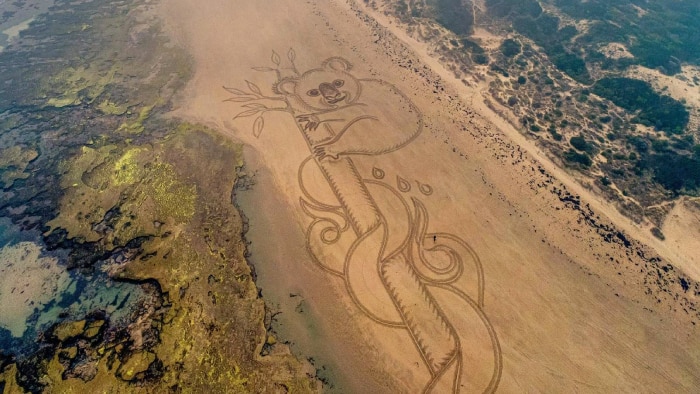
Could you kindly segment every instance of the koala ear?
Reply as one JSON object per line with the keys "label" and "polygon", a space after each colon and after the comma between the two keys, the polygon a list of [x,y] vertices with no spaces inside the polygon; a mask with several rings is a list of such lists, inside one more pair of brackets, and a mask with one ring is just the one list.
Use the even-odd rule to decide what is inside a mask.
{"label": "koala ear", "polygon": [[281,80],[273,86],[273,92],[277,94],[288,95],[294,95],[294,90],[297,83],[297,78],[288,77]]}
{"label": "koala ear", "polygon": [[331,69],[335,71],[348,71],[352,68],[352,64],[345,59],[340,57],[332,57],[322,62],[322,67]]}

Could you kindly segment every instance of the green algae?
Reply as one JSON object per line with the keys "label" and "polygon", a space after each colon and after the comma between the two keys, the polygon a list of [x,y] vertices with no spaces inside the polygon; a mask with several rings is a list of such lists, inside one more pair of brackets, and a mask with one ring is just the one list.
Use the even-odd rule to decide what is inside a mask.
{"label": "green algae", "polygon": [[143,374],[151,365],[156,359],[156,354],[147,351],[143,351],[132,354],[119,368],[116,373],[121,379],[128,381],[136,379],[138,375]]}
{"label": "green algae", "polygon": [[102,71],[93,67],[68,67],[46,81],[45,91],[47,96],[46,105],[58,108],[77,105],[84,103],[91,103],[104,92],[107,86],[113,82],[116,71],[116,67],[114,66],[108,70]]}
{"label": "green algae", "polygon": [[[198,125],[178,124],[167,138],[144,146],[106,146],[98,148],[84,146],[78,155],[64,162],[64,194],[59,215],[50,225],[65,228],[69,236],[100,243],[107,249],[122,246],[126,240],[145,237],[140,258],[130,262],[114,273],[118,277],[133,280],[157,280],[163,292],[169,295],[169,316],[159,321],[160,343],[150,350],[164,366],[181,365],[183,369],[168,369],[160,379],[160,385],[179,385],[197,391],[205,387],[228,392],[252,392],[276,382],[312,390],[312,381],[299,372],[295,375],[284,371],[301,371],[302,365],[291,355],[264,358],[259,355],[264,344],[272,346],[263,323],[265,311],[244,256],[245,245],[240,237],[242,223],[239,213],[229,200],[236,181],[236,168],[242,165],[241,147],[217,135],[214,131]],[[123,380],[137,379],[143,371],[139,368],[122,366],[109,372]],[[106,232],[95,231],[107,222],[110,230]],[[106,221],[107,212],[118,212]],[[105,351],[103,357],[110,357],[111,351]],[[209,179],[218,179],[213,185]]]}
{"label": "green algae", "polygon": [[142,133],[145,129],[144,122],[150,117],[153,110],[156,105],[145,106],[140,110],[137,118],[133,122],[127,121],[121,124],[117,130],[117,132],[124,132],[130,134],[138,134]]}
{"label": "green algae", "polygon": [[173,219],[178,223],[183,223],[193,216],[195,212],[195,204],[197,197],[197,189],[195,185],[183,183],[174,175],[174,171],[171,165],[164,163],[157,163],[152,168],[148,176],[153,181],[150,188],[153,192],[151,195],[156,204],[156,215],[160,218]]}
{"label": "green algae", "polygon": [[0,383],[4,384],[4,393],[23,393],[25,392],[18,383],[16,377],[18,372],[17,365],[13,363],[0,369]]}
{"label": "green algae", "polygon": [[116,160],[112,174],[113,174],[111,180],[114,186],[129,185],[134,184],[142,178],[144,172],[138,161],[138,154],[144,150],[144,148],[133,148],[128,150]]}
{"label": "green algae", "polygon": [[79,320],[81,321],[66,322],[61,324],[54,329],[54,334],[60,341],[64,341],[67,339],[75,337],[83,333],[86,325],[86,320]]}
{"label": "green algae", "polygon": [[128,107],[125,105],[120,105],[111,101],[108,98],[99,104],[97,108],[104,114],[109,115],[123,115],[128,111]]}
{"label": "green algae", "polygon": [[98,335],[100,332],[106,321],[102,320],[97,320],[86,327],[83,333],[83,335],[87,338],[92,338]]}
{"label": "green algae", "polygon": [[[65,175],[61,184],[64,189],[64,196],[60,202],[59,215],[47,224],[54,229],[61,228],[66,230],[69,238],[78,238],[89,242],[106,241],[105,247],[111,248],[118,244],[118,240],[126,240],[158,233],[153,223],[185,223],[194,215],[197,198],[197,186],[190,182],[184,182],[178,177],[172,164],[163,161],[162,157],[165,147],[160,144],[120,149],[112,145],[95,149],[84,145],[79,154],[66,160],[62,164]],[[103,221],[108,211],[117,207],[121,213],[113,221],[110,235],[105,236],[94,231],[94,227]],[[131,219],[140,215],[148,218],[143,223]]]}
{"label": "green algae", "polygon": [[[64,11],[33,25],[26,34],[47,26],[44,34],[82,48],[61,50],[60,44],[45,46],[61,56],[36,53],[28,58],[38,59],[29,72],[20,63],[13,69],[0,64],[5,79],[31,81],[25,84],[0,84],[0,113],[16,103],[35,107],[29,127],[15,130],[28,120],[16,121],[11,113],[0,120],[13,130],[7,144],[12,145],[35,132],[42,153],[27,172],[27,165],[7,165],[8,172],[20,169],[30,182],[37,165],[58,178],[46,187],[56,191],[55,213],[41,223],[46,237],[66,241],[57,245],[76,248],[82,245],[93,253],[77,261],[106,260],[100,268],[117,280],[156,284],[164,303],[145,307],[126,327],[114,327],[110,321],[70,318],[83,328],[56,327],[50,349],[33,362],[34,376],[28,376],[11,364],[0,372],[0,381],[9,392],[23,392],[27,387],[44,392],[273,392],[285,389],[305,393],[317,389],[312,369],[285,351],[262,357],[262,346],[285,346],[270,340],[265,325],[265,308],[246,260],[242,218],[231,201],[237,169],[243,166],[242,148],[205,126],[165,120],[161,116],[192,73],[191,57],[162,36],[157,22],[134,10],[140,1],[116,2],[101,0],[89,3],[64,4],[76,20],[68,20]],[[104,332],[118,329],[122,336],[106,336]],[[33,161],[20,150],[21,162]],[[35,81],[24,77],[25,73],[38,76]],[[87,10],[102,7],[99,13]]]}
{"label": "green algae", "polygon": [[0,180],[3,184],[4,189],[10,188],[16,180],[29,178],[30,174],[25,171],[30,163],[38,157],[38,152],[34,149],[17,146],[13,146],[5,149],[0,149]]}
{"label": "green algae", "polygon": [[[95,242],[101,239],[100,234],[93,232],[92,227],[103,218],[107,211],[119,201],[119,189],[112,192],[103,192],[110,186],[111,182],[109,178],[103,178],[108,163],[114,160],[115,153],[119,148],[110,145],[96,149],[86,146],[82,147],[79,154],[62,162],[60,168],[64,175],[61,180],[61,186],[64,190],[64,196],[60,201],[58,215],[46,225],[53,229],[62,228],[66,230],[70,238],[78,238],[86,242]],[[113,169],[109,174],[113,173]]]}

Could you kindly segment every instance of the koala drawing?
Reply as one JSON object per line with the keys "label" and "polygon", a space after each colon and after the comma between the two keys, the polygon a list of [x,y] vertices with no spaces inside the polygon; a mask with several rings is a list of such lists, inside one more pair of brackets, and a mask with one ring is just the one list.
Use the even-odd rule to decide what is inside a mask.
{"label": "koala drawing", "polygon": [[[379,324],[407,330],[431,377],[422,392],[495,391],[501,376],[502,360],[496,333],[483,312],[483,271],[478,257],[470,246],[456,236],[442,232],[428,233],[428,212],[418,198],[407,199],[411,187],[403,188],[397,183],[398,190],[373,173],[375,180],[362,175],[365,165],[356,166],[361,156],[377,156],[401,149],[415,139],[422,131],[423,119],[421,113],[408,97],[392,84],[376,79],[358,79],[351,74],[351,64],[341,57],[330,57],[318,67],[299,74],[294,63],[295,53],[290,50],[288,57],[292,67],[280,68],[280,56],[273,52],[272,62],[279,68],[259,67],[260,71],[275,71],[278,81],[272,89],[279,96],[269,97],[260,93],[260,89],[248,82],[250,94],[237,89],[228,90],[238,96],[234,101],[271,100],[282,101],[285,105],[272,108],[256,103],[238,116],[248,116],[269,110],[284,111],[292,116],[310,151],[299,167],[300,204],[303,211],[311,220],[306,231],[308,252],[317,264],[343,280],[348,296],[365,315]],[[461,306],[442,310],[439,302],[461,302]],[[264,125],[261,114],[253,124],[254,136]],[[475,270],[471,275],[461,275],[471,261]],[[295,75],[281,79],[282,70],[292,70]],[[482,367],[492,356],[494,368]],[[490,342],[492,352],[484,351]]]}
{"label": "koala drawing", "polygon": [[276,93],[284,95],[297,114],[296,119],[300,125],[311,148],[319,160],[338,160],[341,156],[354,155],[377,155],[391,152],[404,146],[410,142],[422,131],[422,115],[410,99],[392,85],[384,81],[372,79],[356,79],[350,72],[352,65],[341,57],[332,57],[323,62],[320,68],[310,70],[297,77],[282,78],[275,86]]}

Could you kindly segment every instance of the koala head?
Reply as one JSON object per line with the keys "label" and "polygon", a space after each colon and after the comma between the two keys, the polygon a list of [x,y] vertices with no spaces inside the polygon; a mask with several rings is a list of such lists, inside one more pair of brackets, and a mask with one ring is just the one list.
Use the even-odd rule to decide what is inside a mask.
{"label": "koala head", "polygon": [[338,57],[332,57],[323,62],[320,68],[310,70],[297,77],[290,77],[282,79],[275,87],[276,93],[294,97],[302,103],[307,109],[321,111],[335,108],[355,102],[361,93],[361,86],[358,80],[349,73],[351,66],[346,60]]}

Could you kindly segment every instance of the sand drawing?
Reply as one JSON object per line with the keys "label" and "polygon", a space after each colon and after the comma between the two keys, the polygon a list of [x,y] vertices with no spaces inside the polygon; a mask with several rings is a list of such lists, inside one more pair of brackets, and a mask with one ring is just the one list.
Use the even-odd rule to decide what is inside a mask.
{"label": "sand drawing", "polygon": [[272,53],[273,67],[254,67],[258,71],[276,73],[271,95],[264,94],[257,85],[246,81],[247,90],[224,88],[233,95],[228,101],[245,103],[236,118],[257,116],[253,123],[253,133],[257,138],[263,131],[266,111],[281,111],[289,113],[311,153],[299,166],[298,179],[302,192],[299,204],[309,219],[306,238],[308,252],[317,265],[329,273],[342,279],[349,295],[360,310],[376,323],[408,332],[430,375],[422,392],[494,392],[499,384],[502,367],[500,348],[495,332],[484,312],[484,274],[478,256],[466,242],[448,232],[429,232],[429,214],[420,199],[430,197],[434,191],[431,185],[391,171],[377,163],[366,177],[357,169],[358,160],[380,160],[382,155],[398,150],[410,143],[421,133],[423,126],[422,114],[406,95],[390,83],[377,79],[360,79],[351,74],[352,64],[341,57],[328,58],[319,67],[301,73],[296,69],[294,50],[289,50],[284,68],[279,54]]}

